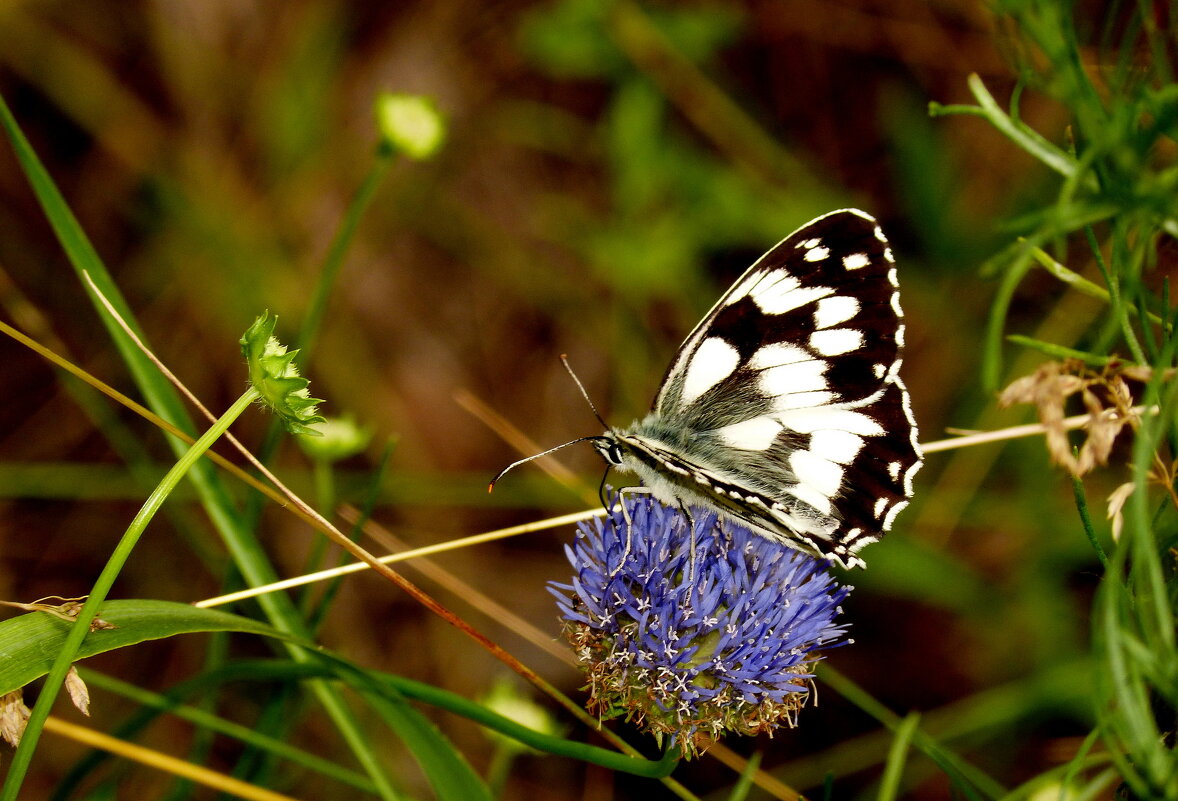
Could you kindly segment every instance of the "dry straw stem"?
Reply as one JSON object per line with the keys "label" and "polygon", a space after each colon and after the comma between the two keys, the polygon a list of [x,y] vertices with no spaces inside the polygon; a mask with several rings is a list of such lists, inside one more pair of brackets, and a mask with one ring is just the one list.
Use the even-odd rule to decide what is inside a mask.
{"label": "dry straw stem", "polygon": [[148,748],[130,743],[86,727],[81,726],[50,716],[45,723],[46,730],[91,747],[112,753],[127,759],[179,776],[208,787],[251,801],[298,801],[295,798],[244,782],[228,775],[211,770]]}
{"label": "dry straw stem", "polygon": [[[597,508],[497,530],[379,557],[376,561],[385,565],[463,548],[574,523],[606,515],[606,509]],[[362,563],[353,563],[291,578],[278,582],[196,602],[194,606],[205,608],[217,606],[253,597],[270,592],[277,591],[326,580],[368,569],[369,565]]]}

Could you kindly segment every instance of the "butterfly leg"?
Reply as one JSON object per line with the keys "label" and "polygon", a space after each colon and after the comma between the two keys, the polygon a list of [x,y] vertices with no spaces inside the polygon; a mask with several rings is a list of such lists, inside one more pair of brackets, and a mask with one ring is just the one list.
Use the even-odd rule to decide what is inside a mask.
{"label": "butterfly leg", "polygon": [[686,522],[686,528],[689,540],[689,553],[688,586],[692,587],[696,586],[695,578],[696,574],[696,528],[695,521],[688,507],[680,500],[678,505],[683,516]]}
{"label": "butterfly leg", "polygon": [[650,489],[643,486],[620,487],[617,492],[618,503],[626,526],[625,546],[617,566],[610,574],[611,578],[618,573],[630,554],[632,546],[632,534],[633,522],[624,501],[626,494],[650,494]]}

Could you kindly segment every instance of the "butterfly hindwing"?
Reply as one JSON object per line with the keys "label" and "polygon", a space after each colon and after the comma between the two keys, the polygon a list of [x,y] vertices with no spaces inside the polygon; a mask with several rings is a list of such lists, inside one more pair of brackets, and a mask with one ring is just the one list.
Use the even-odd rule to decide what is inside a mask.
{"label": "butterfly hindwing", "polygon": [[862,212],[844,209],[819,218],[787,237],[753,265],[716,304],[681,346],[657,393],[650,416],[617,435],[628,445],[644,479],[662,479],[664,500],[709,505],[786,544],[851,565],[863,563],[854,552],[886,530],[906,503],[921,459],[907,393],[898,374],[904,330],[895,266],[889,246],[875,220]]}

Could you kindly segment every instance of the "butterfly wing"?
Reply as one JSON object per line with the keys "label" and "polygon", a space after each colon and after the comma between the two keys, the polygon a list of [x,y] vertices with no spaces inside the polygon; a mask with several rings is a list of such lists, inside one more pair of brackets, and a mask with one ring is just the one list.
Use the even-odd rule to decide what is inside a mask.
{"label": "butterfly wing", "polygon": [[664,449],[698,471],[693,501],[701,497],[777,540],[851,564],[862,563],[853,553],[888,529],[909,498],[921,458],[907,391],[899,375],[904,329],[895,264],[887,242],[874,218],[855,209],[826,214],[796,231],[759,259],[721,298],[683,343],[661,384],[650,415],[629,433],[656,450]]}

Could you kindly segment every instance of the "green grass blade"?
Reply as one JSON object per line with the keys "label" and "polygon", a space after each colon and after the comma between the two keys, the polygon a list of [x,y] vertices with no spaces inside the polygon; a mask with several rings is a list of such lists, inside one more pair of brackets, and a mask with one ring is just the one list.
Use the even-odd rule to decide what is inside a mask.
{"label": "green grass blade", "polygon": [[762,757],[761,751],[757,751],[752,754],[747,761],[745,767],[727,800],[728,801],[745,801],[754,785],[754,780],[761,763]]}
{"label": "green grass blade", "polygon": [[909,713],[896,728],[894,737],[889,752],[878,795],[878,801],[895,801],[898,797],[899,790],[907,755],[912,743],[912,738],[918,729],[920,718],[919,713]]}
{"label": "green grass blade", "polygon": [[431,722],[402,699],[397,700],[385,694],[380,695],[366,694],[366,700],[411,750],[415,758],[427,776],[431,786],[441,801],[492,801],[491,793],[463,756]]}

